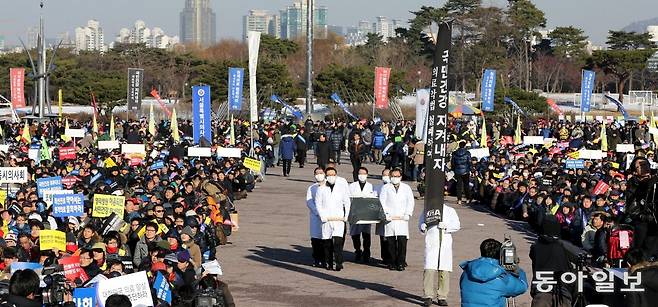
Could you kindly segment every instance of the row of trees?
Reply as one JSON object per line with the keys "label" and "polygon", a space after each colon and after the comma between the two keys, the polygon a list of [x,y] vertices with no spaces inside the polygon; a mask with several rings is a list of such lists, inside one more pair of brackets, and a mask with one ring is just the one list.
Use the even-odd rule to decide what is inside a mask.
{"label": "row of trees", "polygon": [[[577,92],[580,88],[581,69],[597,70],[597,90],[622,93],[629,89],[654,89],[658,81],[658,74],[646,70],[647,60],[654,52],[655,46],[646,32],[642,34],[610,31],[607,50],[589,52],[584,31],[571,26],[555,28],[547,37],[540,37],[539,32],[547,23],[544,13],[529,0],[510,0],[506,8],[482,6],[481,0],[448,0],[443,7],[422,7],[414,13],[408,27],[396,29],[396,36],[385,41],[377,34],[369,34],[365,45],[347,48],[340,36],[332,35],[314,45],[314,87],[317,99],[325,100],[334,92],[339,92],[349,103],[368,102],[373,93],[374,66],[392,67],[389,96],[397,96],[429,85],[430,73],[437,23],[453,20],[453,47],[451,69],[452,90],[479,93],[482,73],[487,67],[498,70],[496,103],[501,103],[504,95],[516,96],[520,104],[529,103],[540,112],[545,106],[537,102],[537,96],[522,94],[536,89],[548,92]],[[102,105],[125,103],[127,67],[145,68],[145,93],[153,87],[159,89],[161,96],[190,100],[189,86],[197,84],[210,84],[214,101],[226,101],[228,67],[248,67],[248,52],[246,44],[240,41],[226,40],[207,49],[183,48],[169,51],[147,48],[143,45],[119,45],[104,54],[94,53],[75,54],[69,50],[60,50],[51,88],[64,90],[64,101],[87,104],[93,91]],[[273,93],[287,99],[302,97],[305,87],[305,53],[303,41],[281,40],[263,34],[258,71],[259,99],[264,102]],[[29,67],[27,56],[23,54],[0,55],[0,71],[8,72],[9,67]],[[0,75],[0,93],[8,95],[8,73]],[[32,89],[28,81],[26,93]]]}

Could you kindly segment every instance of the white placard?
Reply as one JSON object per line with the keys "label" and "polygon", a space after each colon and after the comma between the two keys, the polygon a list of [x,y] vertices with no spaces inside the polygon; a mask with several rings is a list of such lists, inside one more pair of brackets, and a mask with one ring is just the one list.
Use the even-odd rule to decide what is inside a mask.
{"label": "white placard", "polygon": [[607,116],[606,119],[607,119],[607,123],[611,123],[614,122],[614,116]]}
{"label": "white placard", "polygon": [[602,158],[606,156],[606,154],[600,150],[579,150],[580,154],[579,159],[594,160],[602,159]]}
{"label": "white placard", "polygon": [[223,275],[223,272],[221,266],[217,260],[212,261],[201,264],[205,272],[212,275]]}
{"label": "white placard", "polygon": [[625,153],[634,153],[635,151],[634,144],[617,144],[616,147],[616,152]]}
{"label": "white placard", "polygon": [[559,115],[558,118],[560,121],[565,121],[566,120],[564,115]]}
{"label": "white placard", "polygon": [[53,202],[54,195],[59,195],[74,194],[74,190],[45,190],[47,191],[43,191],[43,200],[47,205],[48,209],[52,204],[52,200]]}
{"label": "white placard", "polygon": [[240,158],[241,156],[241,149],[239,148],[218,148],[217,151],[217,156],[220,157],[229,157]]}
{"label": "white placard", "polygon": [[580,122],[585,121],[584,117],[579,115],[576,115],[575,117],[575,121],[578,122]]}
{"label": "white placard", "polygon": [[654,135],[658,134],[658,128],[649,128],[649,133],[653,135]]}
{"label": "white placard", "polygon": [[65,135],[72,138],[84,138],[86,133],[85,129],[74,129],[70,128],[65,130]]}
{"label": "white placard", "polygon": [[99,306],[104,307],[106,299],[113,294],[122,294],[128,296],[134,307],[142,307],[153,306],[153,302],[151,294],[151,290],[145,270],[134,273],[125,275],[104,280],[99,281],[97,285],[97,295]]}
{"label": "white placard", "polygon": [[632,162],[635,158],[635,154],[628,153],[626,156],[626,170],[630,169],[631,165],[632,167]]}
{"label": "white placard", "polygon": [[106,149],[108,150],[117,149],[121,147],[119,141],[98,141],[98,149]]}
{"label": "white placard", "polygon": [[191,157],[211,157],[212,155],[211,148],[207,147],[188,147],[188,156]]}
{"label": "white placard", "polygon": [[28,158],[31,159],[29,160],[38,161],[40,156],[39,152],[41,150],[39,149],[30,148],[28,151]]}
{"label": "white placard", "polygon": [[525,145],[543,145],[545,144],[543,136],[524,136],[523,143]]}
{"label": "white placard", "polygon": [[0,145],[0,152],[5,152],[5,153],[9,152],[9,145],[5,144],[1,144],[3,145]]}
{"label": "white placard", "polygon": [[13,183],[26,183],[30,176],[29,176],[27,167],[0,167],[0,184]]}
{"label": "white placard", "polygon": [[121,144],[122,154],[132,154],[130,153],[146,154],[145,149],[145,144]]}
{"label": "white placard", "polygon": [[604,117],[602,116],[596,116],[595,119],[596,117],[596,121],[601,122],[602,122],[604,121]]}
{"label": "white placard", "polygon": [[483,158],[491,156],[488,148],[478,148],[476,149],[470,149],[469,151],[471,155],[471,157],[477,158],[479,160]]}

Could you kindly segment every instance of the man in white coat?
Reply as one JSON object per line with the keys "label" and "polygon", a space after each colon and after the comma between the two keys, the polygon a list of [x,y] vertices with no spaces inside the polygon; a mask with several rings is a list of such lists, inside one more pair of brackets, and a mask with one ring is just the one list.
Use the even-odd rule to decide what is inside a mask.
{"label": "man in white coat", "polygon": [[[362,262],[367,265],[370,261],[371,254],[370,250],[371,244],[371,230],[372,228],[370,224],[356,224],[354,225],[350,225],[350,233],[355,251],[355,262]],[[367,168],[362,167],[358,169],[358,181],[354,182],[349,185],[351,198],[375,198],[375,196],[372,183],[367,182],[368,174]],[[361,236],[363,239],[363,250],[361,250]]]}
{"label": "man in white coat", "polygon": [[409,185],[401,182],[402,177],[401,170],[395,169],[390,172],[391,182],[383,187],[379,198],[386,216],[387,223],[384,226],[384,233],[387,242],[390,255],[390,262],[388,265],[389,270],[393,270],[404,271],[406,264],[406,247],[409,234],[409,229],[408,225],[413,212],[415,202],[412,189]]}
{"label": "man in white coat", "polygon": [[329,167],[325,170],[326,178],[326,182],[325,186],[319,187],[315,199],[316,210],[322,222],[322,229],[323,249],[325,254],[326,264],[326,268],[329,270],[333,269],[333,265],[335,262],[335,270],[340,271],[343,267],[343,250],[346,222],[348,218],[351,204],[349,194],[349,186],[337,183],[337,171],[333,168]]}
{"label": "man in white coat", "polygon": [[438,306],[447,306],[447,299],[449,291],[449,273],[452,272],[452,234],[460,229],[460,223],[459,218],[455,210],[451,206],[444,205],[442,220],[439,224],[428,227],[425,223],[425,214],[421,214],[419,225],[420,231],[425,233],[425,260],[423,277],[425,306],[431,306],[434,298],[438,299]]}
{"label": "man in white coat", "polygon": [[320,187],[325,186],[326,180],[324,169],[319,167],[314,170],[314,176],[316,183],[312,184],[307,190],[306,203],[309,210],[309,229],[311,238],[312,254],[314,262],[314,266],[319,267],[326,267],[322,238],[322,223],[319,215],[316,209],[315,198]]}
{"label": "man in white coat", "polygon": [[[381,258],[384,265],[388,265],[390,260],[387,242],[384,233],[384,223],[378,223],[375,227],[376,233],[380,238],[380,246]],[[386,168],[382,172],[382,184],[375,186],[374,189],[375,196],[378,197],[381,195],[381,191],[384,186],[390,182],[390,170]]]}

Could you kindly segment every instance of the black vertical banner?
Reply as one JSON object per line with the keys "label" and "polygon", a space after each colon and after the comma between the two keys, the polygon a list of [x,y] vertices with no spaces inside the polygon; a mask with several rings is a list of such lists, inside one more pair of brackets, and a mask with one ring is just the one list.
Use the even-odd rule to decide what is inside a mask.
{"label": "black vertical banner", "polygon": [[128,89],[127,100],[128,112],[137,110],[141,112],[142,94],[142,85],[144,78],[144,69],[130,68],[128,70]]}
{"label": "black vertical banner", "polygon": [[436,47],[433,62],[427,125],[427,140],[425,154],[426,191],[424,208],[425,218],[425,223],[429,226],[435,225],[441,222],[443,213],[445,182],[445,173],[448,162],[448,155],[446,149],[448,138],[448,103],[449,97],[448,72],[452,30],[452,22],[439,24],[438,40]]}

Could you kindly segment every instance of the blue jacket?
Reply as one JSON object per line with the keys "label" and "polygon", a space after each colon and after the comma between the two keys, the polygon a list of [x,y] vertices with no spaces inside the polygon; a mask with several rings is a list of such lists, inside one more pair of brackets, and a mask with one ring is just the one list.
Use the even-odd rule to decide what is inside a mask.
{"label": "blue jacket", "polygon": [[461,300],[462,307],[475,307],[479,306],[496,307],[502,307],[506,306],[506,297],[514,297],[522,294],[527,290],[528,285],[525,272],[519,268],[519,277],[516,277],[505,270],[499,263],[497,259],[482,257],[474,260],[461,263],[460,266],[463,270],[460,280]]}
{"label": "blue jacket", "polygon": [[279,143],[280,149],[280,154],[283,160],[291,160],[294,158],[294,154],[296,150],[296,145],[294,140],[291,135],[286,135],[282,136],[280,144]]}
{"label": "blue jacket", "polygon": [[462,175],[466,174],[470,172],[471,159],[471,155],[469,151],[464,148],[458,148],[452,155],[452,168],[456,175]]}

